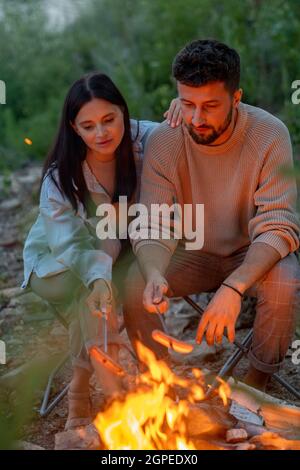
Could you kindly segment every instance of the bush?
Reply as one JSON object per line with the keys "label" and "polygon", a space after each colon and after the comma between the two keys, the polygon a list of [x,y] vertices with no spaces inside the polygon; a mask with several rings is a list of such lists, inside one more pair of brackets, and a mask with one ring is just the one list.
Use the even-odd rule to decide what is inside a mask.
{"label": "bush", "polygon": [[[171,77],[171,63],[177,51],[187,42],[196,38],[212,37],[228,43],[240,52],[242,63],[242,87],[244,91],[244,101],[264,108],[280,116],[289,127],[295,147],[300,145],[299,107],[291,104],[291,82],[300,78],[300,62],[298,58],[298,49],[300,42],[300,3],[294,0],[271,0],[267,2],[260,0],[226,0],[215,2],[208,0],[117,0],[89,0],[72,2],[73,18],[62,28],[49,27],[45,2],[41,0],[29,0],[25,3],[20,0],[0,1],[0,42],[6,46],[0,49],[1,76],[7,86],[7,104],[0,107],[0,141],[6,156],[2,166],[16,167],[26,160],[44,158],[55,133],[65,93],[71,83],[84,73],[99,69],[111,75],[127,99],[131,113],[134,117],[160,120],[170,100],[177,93]],[[33,142],[33,146],[25,146],[24,137],[29,137]],[[31,21],[22,21],[25,16]]]}

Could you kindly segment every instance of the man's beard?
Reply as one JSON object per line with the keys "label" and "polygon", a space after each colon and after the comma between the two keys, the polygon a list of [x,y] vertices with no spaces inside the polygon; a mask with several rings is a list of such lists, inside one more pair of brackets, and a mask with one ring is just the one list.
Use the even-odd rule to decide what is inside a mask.
{"label": "man's beard", "polygon": [[202,126],[208,129],[211,129],[212,132],[208,134],[204,134],[202,135],[194,131],[194,126],[190,125],[187,125],[187,126],[189,133],[193,139],[197,144],[207,145],[211,144],[226,131],[230,124],[232,119],[233,111],[233,107],[232,105],[223,123],[216,129],[215,127],[206,125]]}

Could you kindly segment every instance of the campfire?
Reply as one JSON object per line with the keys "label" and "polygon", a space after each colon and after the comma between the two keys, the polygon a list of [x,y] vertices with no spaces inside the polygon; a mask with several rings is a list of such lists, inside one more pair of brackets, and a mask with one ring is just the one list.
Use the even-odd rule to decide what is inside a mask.
{"label": "campfire", "polygon": [[[147,367],[147,371],[137,377],[135,389],[128,393],[125,397],[115,400],[102,412],[97,415],[94,424],[106,449],[127,450],[195,450],[196,446],[189,436],[188,423],[195,405],[205,399],[207,388],[204,375],[199,369],[192,369],[192,378],[182,378],[174,374],[165,362],[157,360],[154,353],[138,342],[137,350],[140,361]],[[226,408],[230,392],[230,388],[227,383],[219,379],[220,384],[217,390],[220,402]]]}
{"label": "campfire", "polygon": [[[257,408],[253,407],[253,390],[248,387],[244,390],[232,390],[228,384],[217,377],[218,386],[212,389],[208,382],[207,377],[201,370],[189,367],[178,376],[163,360],[157,360],[153,352],[138,342],[137,349],[139,359],[145,370],[134,378],[134,382],[126,394],[111,399],[97,415],[92,425],[86,427],[55,434],[56,450],[69,449],[138,450],[222,450],[287,449],[300,450],[300,409],[295,407],[288,407],[278,404],[261,402]],[[246,404],[240,400],[240,395],[246,397]]]}

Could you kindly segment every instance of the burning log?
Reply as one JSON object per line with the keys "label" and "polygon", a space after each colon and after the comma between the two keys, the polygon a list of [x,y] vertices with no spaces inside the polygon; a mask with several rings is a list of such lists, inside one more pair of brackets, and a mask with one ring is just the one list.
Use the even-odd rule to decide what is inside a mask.
{"label": "burning log", "polygon": [[240,428],[245,429],[245,430],[247,433],[249,438],[256,436],[257,436],[266,432],[266,427],[258,425],[255,424],[242,421],[238,421],[237,426]]}
{"label": "burning log", "polygon": [[203,436],[208,437],[224,437],[227,430],[232,428],[237,421],[227,413],[225,409],[210,403],[199,403],[189,407],[189,413],[187,417],[187,429],[188,435],[192,438],[197,436],[203,438]]}
{"label": "burning log", "polygon": [[248,442],[246,442],[238,444],[235,448],[235,450],[244,451],[251,450],[255,450],[256,448],[255,444],[252,444]]}
{"label": "burning log", "polygon": [[300,440],[288,440],[279,436],[277,433],[267,432],[265,433],[254,437],[250,439],[250,443],[255,444],[258,448],[262,449],[273,450],[300,450]]}
{"label": "burning log", "polygon": [[264,419],[267,428],[273,431],[280,433],[283,437],[293,439],[300,437],[300,411],[298,408],[285,406],[281,406],[273,404],[265,403],[261,405],[261,410],[260,412]]}
{"label": "burning log", "polygon": [[196,450],[227,450],[226,444],[224,447],[224,444],[211,438],[209,439],[202,439],[196,438],[192,440],[194,441],[193,442]]}
{"label": "burning log", "polygon": [[239,443],[244,442],[248,439],[248,435],[245,429],[241,428],[239,429],[231,429],[227,431],[226,436],[226,441],[229,443]]}

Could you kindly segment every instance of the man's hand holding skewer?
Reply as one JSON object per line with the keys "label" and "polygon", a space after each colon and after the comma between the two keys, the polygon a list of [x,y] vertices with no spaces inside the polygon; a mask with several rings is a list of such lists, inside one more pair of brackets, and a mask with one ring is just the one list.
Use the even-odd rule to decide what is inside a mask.
{"label": "man's hand holding skewer", "polygon": [[153,270],[147,281],[147,283],[144,292],[143,300],[143,304],[146,310],[150,313],[166,313],[169,307],[169,300],[166,295],[169,289],[168,284],[166,280],[159,272],[160,271]]}

